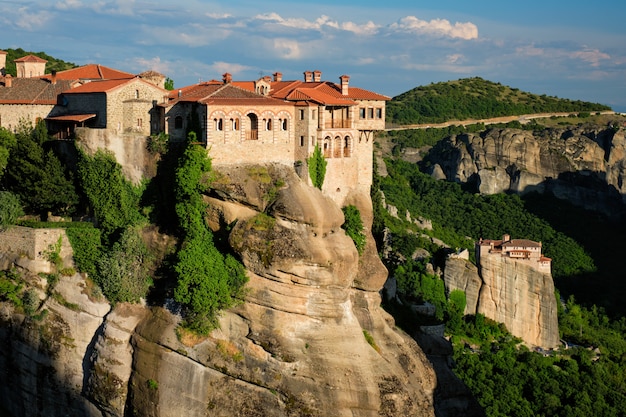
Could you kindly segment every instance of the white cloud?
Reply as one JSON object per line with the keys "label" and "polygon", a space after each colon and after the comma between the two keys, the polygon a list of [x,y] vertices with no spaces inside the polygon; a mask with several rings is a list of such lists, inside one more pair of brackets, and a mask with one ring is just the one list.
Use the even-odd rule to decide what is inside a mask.
{"label": "white cloud", "polygon": [[159,72],[163,74],[170,74],[173,72],[172,63],[162,61],[160,57],[158,56],[149,59],[143,58],[137,58],[135,67],[141,72],[148,70],[153,70]]}
{"label": "white cloud", "polygon": [[301,57],[301,50],[299,45],[297,41],[290,39],[274,39],[274,48],[282,59],[291,59],[289,60],[297,59]]}
{"label": "white cloud", "polygon": [[74,9],[81,8],[83,5],[81,0],[65,0],[57,2],[56,7],[57,9],[64,10],[69,10]]}
{"label": "white cloud", "polygon": [[455,53],[457,54],[453,54],[449,55],[446,57],[446,61],[450,64],[454,64],[461,63],[466,60],[463,54]]}
{"label": "white cloud", "polygon": [[463,23],[457,22],[453,25],[447,19],[435,19],[428,21],[422,20],[414,16],[408,16],[401,19],[396,23],[389,26],[391,30],[434,36],[438,36],[468,40],[474,39],[478,38],[478,29],[476,25],[470,22]]}
{"label": "white cloud", "polygon": [[233,17],[231,14],[225,13],[220,14],[218,13],[207,13],[206,16],[212,19],[218,20],[227,19]]}
{"label": "white cloud", "polygon": [[117,0],[113,1],[99,1],[93,4],[93,9],[97,12],[105,14],[120,15],[132,16],[135,15],[134,7],[135,3],[135,0]]}
{"label": "white cloud", "polygon": [[44,11],[36,12],[32,12],[26,7],[21,7],[17,9],[17,16],[12,20],[15,25],[21,29],[31,31],[41,29],[52,17],[50,13]]}
{"label": "white cloud", "polygon": [[211,66],[212,70],[220,74],[226,73],[227,72],[233,75],[236,75],[245,71],[253,70],[253,67],[248,66],[236,63],[232,63],[220,61],[216,61]]}
{"label": "white cloud", "polygon": [[278,14],[273,12],[258,15],[253,18],[256,20],[272,23],[280,26],[297,29],[322,31],[326,28],[351,32],[360,35],[371,35],[377,33],[379,26],[371,21],[361,25],[350,21],[344,22],[338,22],[325,15],[323,15],[312,21],[302,18],[283,18]]}
{"label": "white cloud", "polygon": [[584,50],[576,51],[570,53],[569,56],[572,58],[579,59],[584,61],[590,63],[592,67],[596,67],[600,66],[600,60],[607,60],[611,58],[611,56],[597,49],[593,49],[585,48]]}

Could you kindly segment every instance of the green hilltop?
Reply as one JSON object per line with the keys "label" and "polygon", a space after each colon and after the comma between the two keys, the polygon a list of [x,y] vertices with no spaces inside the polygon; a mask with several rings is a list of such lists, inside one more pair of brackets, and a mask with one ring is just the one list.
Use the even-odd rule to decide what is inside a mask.
{"label": "green hilltop", "polygon": [[419,86],[395,97],[386,105],[387,123],[405,125],[410,124],[441,123],[451,120],[486,119],[496,117],[538,113],[561,112],[583,112],[612,110],[611,108],[601,104],[534,94],[500,84],[485,80],[479,77],[474,77],[452,81],[433,83],[426,86]]}
{"label": "green hilltop", "polygon": [[73,63],[64,61],[53,57],[43,52],[32,52],[26,51],[21,48],[9,49],[3,51],[7,52],[6,61],[6,70],[7,74],[11,74],[13,76],[17,76],[16,68],[14,60],[29,55],[33,55],[43,59],[47,60],[45,73],[50,73],[53,71],[61,71],[77,67],[77,65]]}

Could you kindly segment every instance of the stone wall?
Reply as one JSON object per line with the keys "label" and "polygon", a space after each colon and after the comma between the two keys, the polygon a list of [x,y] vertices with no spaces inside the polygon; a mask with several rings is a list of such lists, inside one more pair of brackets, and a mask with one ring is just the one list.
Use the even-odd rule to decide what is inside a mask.
{"label": "stone wall", "polygon": [[168,92],[146,81],[140,79],[136,79],[131,82],[124,84],[122,87],[107,93],[107,128],[126,133],[139,133],[147,136],[151,134],[151,126],[153,106],[153,102],[162,103],[167,93]]}
{"label": "stone wall", "polygon": [[35,125],[38,119],[46,119],[54,107],[53,105],[21,104],[0,104],[0,126],[12,131],[16,129],[22,119]]}
{"label": "stone wall", "polygon": [[70,244],[64,229],[35,229],[17,226],[15,226],[0,232],[0,254],[2,254],[2,264],[0,264],[0,269],[9,269],[11,263],[16,263],[34,272],[43,272],[47,273],[51,271],[51,266],[47,255],[61,239],[61,246],[59,254],[66,266],[72,265],[72,252]]}

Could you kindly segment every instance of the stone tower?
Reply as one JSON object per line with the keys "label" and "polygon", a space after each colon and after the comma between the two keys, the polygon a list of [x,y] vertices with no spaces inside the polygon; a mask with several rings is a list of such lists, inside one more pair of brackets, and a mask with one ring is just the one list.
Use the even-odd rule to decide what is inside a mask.
{"label": "stone tower", "polygon": [[27,55],[14,61],[16,65],[17,75],[18,78],[29,78],[43,76],[45,72],[45,68],[47,61],[43,59],[33,55]]}

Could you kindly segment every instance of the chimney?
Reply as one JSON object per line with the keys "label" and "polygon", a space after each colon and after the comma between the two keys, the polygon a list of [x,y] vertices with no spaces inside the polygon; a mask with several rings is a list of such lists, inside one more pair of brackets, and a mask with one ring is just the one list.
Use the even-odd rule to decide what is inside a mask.
{"label": "chimney", "polygon": [[502,238],[503,243],[507,242],[511,240],[509,234],[504,234]]}
{"label": "chimney", "polygon": [[321,80],[321,71],[317,70],[313,71],[313,77],[314,82],[320,82]]}
{"label": "chimney", "polygon": [[349,95],[348,94],[348,89],[349,81],[350,77],[347,75],[343,75],[340,77],[341,87],[341,94],[345,96]]}
{"label": "chimney", "polygon": [[182,90],[178,90],[178,96],[179,98],[182,97]]}
{"label": "chimney", "polygon": [[12,76],[9,74],[8,73],[5,77],[5,87],[7,88],[11,88],[12,86]]}
{"label": "chimney", "polygon": [[223,76],[223,82],[224,84],[228,84],[232,82],[232,75],[229,73],[224,73]]}
{"label": "chimney", "polygon": [[6,60],[7,52],[0,50],[0,75],[5,75],[6,71]]}
{"label": "chimney", "polygon": [[308,83],[308,82],[312,82],[312,77],[313,73],[310,71],[305,71],[304,74],[304,81]]}
{"label": "chimney", "polygon": [[275,83],[276,82],[281,82],[282,80],[282,73],[278,72],[275,72],[273,75]]}
{"label": "chimney", "polygon": [[52,85],[56,85],[57,81],[57,72],[56,70],[52,70],[51,73],[51,83]]}

